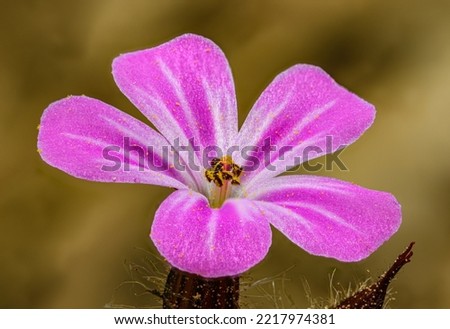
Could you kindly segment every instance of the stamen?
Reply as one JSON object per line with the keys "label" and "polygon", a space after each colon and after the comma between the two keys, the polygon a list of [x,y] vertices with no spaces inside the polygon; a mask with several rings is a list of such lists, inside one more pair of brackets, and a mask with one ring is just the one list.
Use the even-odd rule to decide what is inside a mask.
{"label": "stamen", "polygon": [[214,182],[215,186],[212,186],[212,190],[210,196],[210,201],[211,207],[216,208],[220,208],[220,207],[228,197],[231,191],[231,185],[240,185],[240,176],[242,172],[242,168],[233,162],[231,156],[225,156],[221,158],[213,158],[210,163],[211,167],[205,171],[205,176],[208,182]]}

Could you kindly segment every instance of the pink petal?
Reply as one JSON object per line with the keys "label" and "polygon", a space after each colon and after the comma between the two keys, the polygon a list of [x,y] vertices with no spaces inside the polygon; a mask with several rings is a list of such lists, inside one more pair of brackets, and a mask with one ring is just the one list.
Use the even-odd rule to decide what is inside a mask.
{"label": "pink petal", "polygon": [[[155,48],[125,54],[116,58],[113,63],[113,73],[115,81],[124,94],[131,100],[166,138],[173,145],[178,137],[182,145],[188,145],[188,140],[194,138],[195,145],[203,149],[208,146],[218,146],[222,151],[227,150],[237,133],[237,112],[234,85],[230,67],[222,51],[211,41],[201,36],[186,34],[172,40]],[[198,151],[197,156],[200,161],[199,165],[204,164]]]}
{"label": "pink petal", "polygon": [[228,199],[220,209],[211,209],[206,198],[202,195],[188,190],[181,190],[173,193],[162,203],[156,213],[151,232],[151,238],[161,254],[176,268],[205,277],[217,277],[238,275],[261,261],[267,253],[271,243],[271,231],[269,223],[264,217],[253,205],[253,201],[242,199]]}
{"label": "pink petal", "polygon": [[[277,76],[261,95],[244,123],[237,140],[237,144],[243,146],[255,146],[260,150],[264,147],[264,142],[270,140],[270,144],[277,148],[265,161],[263,152],[251,153],[257,158],[259,165],[254,167],[255,160],[237,159],[238,164],[254,168],[247,170],[240,181],[245,182],[273,177],[303,162],[308,159],[312,159],[337,150],[340,146],[351,144],[373,123],[375,111],[373,106],[339,85],[326,73],[320,68],[309,65],[296,65]],[[326,144],[327,136],[332,136],[332,145],[328,150]],[[284,154],[282,148],[292,146],[292,150]],[[265,167],[268,163],[274,166],[273,170]]]}
{"label": "pink petal", "polygon": [[368,189],[349,183],[330,178],[310,176],[283,176],[267,180],[263,186],[249,194],[249,198],[259,200],[258,205],[261,210],[265,212],[270,222],[296,244],[311,254],[335,258],[342,261],[358,261],[368,256],[393,235],[399,227],[401,222],[401,208],[394,196],[388,193]]}
{"label": "pink petal", "polygon": [[[171,163],[167,161],[167,170],[150,171],[147,158],[139,159],[137,151],[129,151],[129,159],[125,164],[124,157],[124,137],[129,138],[130,144],[141,149],[144,157],[150,155],[153,159],[154,166],[163,168],[163,147],[169,147],[167,141],[159,134],[138,120],[98,100],[83,96],[71,96],[50,104],[42,115],[38,139],[38,150],[43,160],[49,164],[73,176],[94,181],[115,182],[142,183],[181,188],[186,188],[188,177],[187,172],[179,172],[170,167]],[[114,146],[122,148],[109,152],[105,158],[104,148]],[[116,162],[120,164],[120,168],[114,168]],[[149,150],[147,146],[153,147],[153,151]]]}

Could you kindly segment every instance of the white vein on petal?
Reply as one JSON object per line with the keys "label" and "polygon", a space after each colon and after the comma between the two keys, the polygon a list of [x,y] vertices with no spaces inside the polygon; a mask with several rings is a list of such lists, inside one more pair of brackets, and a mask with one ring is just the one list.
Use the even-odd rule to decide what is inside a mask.
{"label": "white vein on petal", "polygon": [[[141,105],[147,108],[147,116],[164,135],[170,145],[172,145],[176,138],[180,138],[180,142],[188,143],[188,139],[185,133],[180,127],[176,118],[172,114],[164,103],[161,97],[157,96],[155,91],[150,95],[148,91],[135,87],[136,92],[140,95],[142,99],[148,101]],[[191,187],[196,187],[199,192],[204,191],[204,186],[205,184],[198,173],[193,171],[186,165],[187,170],[190,178]],[[149,108],[148,103],[152,104],[159,110],[155,115],[149,114],[153,109]],[[183,160],[185,165],[188,161],[188,155],[184,152],[179,154]],[[164,126],[169,129],[162,130],[160,124],[158,124],[162,119],[164,122]],[[196,155],[197,161],[199,157]],[[171,138],[173,142],[170,142]]]}
{"label": "white vein on petal", "polygon": [[[187,141],[187,137],[178,124],[176,119],[164,103],[161,97],[157,95],[157,92],[148,86],[147,88],[152,92],[150,95],[149,91],[135,86],[135,90],[140,96],[141,100],[145,100],[142,105],[148,109],[147,116],[151,122],[157,122],[163,120],[164,122],[164,126],[170,126],[169,130],[164,132],[165,134],[174,131],[182,136],[176,136],[179,137],[184,137]],[[155,108],[159,110],[157,113],[159,115],[152,115],[151,112],[156,112]],[[152,103],[154,107],[150,107],[148,103]],[[162,115],[163,119],[160,119]]]}
{"label": "white vein on petal", "polygon": [[[322,115],[326,112],[333,107],[337,100],[335,99],[316,109],[312,111],[307,115],[294,127],[292,129],[293,132],[297,131],[298,132],[302,131],[305,127],[318,119]],[[315,135],[310,137],[304,141],[300,144],[296,145],[290,153],[294,155],[294,150],[297,150],[302,147],[307,145],[304,144],[312,145],[324,137],[324,132],[321,131]],[[284,146],[289,146],[292,142],[292,134],[287,134],[281,141],[276,142],[279,149]],[[283,160],[285,163],[288,159]]]}
{"label": "white vein on petal", "polygon": [[97,146],[103,149],[109,146],[111,146],[111,144],[101,140],[83,135],[74,134],[72,133],[65,132],[60,134],[71,139],[81,141],[87,143],[87,144]]}
{"label": "white vein on petal", "polygon": [[[132,130],[116,121],[104,116],[99,116],[104,120],[109,123],[109,124],[120,132],[126,137],[132,138],[138,142],[145,147],[144,152],[147,151],[147,143],[150,142],[142,138],[142,135],[136,133]],[[169,164],[173,164],[173,159],[168,159],[170,158],[165,159],[162,153],[162,146],[171,146],[168,142],[166,144],[157,143],[160,145],[152,145],[152,152],[159,156],[163,160],[167,161]],[[188,182],[193,183],[193,177],[189,175],[189,173],[178,170],[177,172],[182,176],[186,183]],[[172,153],[168,152],[168,156]],[[158,149],[156,151],[154,146]],[[155,134],[159,134],[156,131]],[[191,170],[188,167],[187,170]],[[163,138],[162,136],[159,137]]]}
{"label": "white vein on petal", "polygon": [[[167,65],[161,58],[157,58],[157,62],[163,74],[166,78],[168,83],[172,86],[173,91],[174,91],[182,109],[189,126],[192,127],[196,127],[197,120],[194,118],[193,113],[182,87],[178,79],[177,80],[170,68]],[[196,184],[199,190],[205,193],[205,184],[206,180],[200,178],[199,182],[199,175],[195,175]],[[198,134],[199,130],[194,128],[190,131],[193,133],[193,139],[201,144],[203,142],[200,138]],[[195,153],[196,157],[199,162],[201,167],[202,162],[196,151]],[[187,144],[189,141],[185,133],[183,133]],[[171,112],[167,110],[167,114]],[[185,163],[189,163],[188,161]]]}
{"label": "white vein on petal", "polygon": [[217,210],[215,211],[211,211],[211,215],[208,219],[207,229],[206,248],[208,252],[208,255],[211,260],[212,256],[213,258],[215,245],[214,243],[216,238],[217,226],[218,212]]}
{"label": "white vein on petal", "polygon": [[[249,208],[250,207],[246,204],[248,203],[240,202],[233,202],[233,204],[234,208],[238,211],[239,215],[239,221],[242,225],[243,221],[254,221],[254,216],[250,215],[248,210]],[[252,208],[249,209],[253,210]]]}
{"label": "white vein on petal", "polygon": [[[183,110],[187,120],[190,127],[196,127],[196,121],[193,116],[193,112],[186,98],[185,94],[181,85],[180,84],[179,80],[175,77],[173,73],[164,61],[158,57],[157,62],[163,74],[166,78],[168,83],[172,86],[172,88],[176,95],[180,104],[180,106]],[[197,141],[201,142],[200,138],[199,138],[197,129],[192,129],[193,136]]]}
{"label": "white vein on petal", "polygon": [[[299,165],[304,162],[303,160],[299,163],[293,163],[294,158],[298,156],[300,150],[304,149],[310,145],[314,145],[318,142],[324,137],[322,133],[315,135],[310,137],[310,139],[305,140],[291,150],[287,152],[283,155],[284,159],[278,157],[273,160],[271,159],[270,165],[275,167],[274,171],[267,169],[267,166],[252,176],[250,171],[250,178],[245,182],[249,187],[260,183],[264,179],[272,178],[273,177]],[[320,156],[322,155],[318,153],[316,157]],[[311,160],[312,158],[308,159]]]}
{"label": "white vein on petal", "polygon": [[226,145],[224,145],[225,150],[227,150],[234,145],[233,143],[238,134],[237,110],[237,107],[235,99],[235,93],[234,88],[231,93],[226,92],[226,96],[225,100],[226,100],[225,108],[224,113],[225,111],[225,120],[227,123],[225,134],[227,136]]}
{"label": "white vein on petal", "polygon": [[113,127],[123,134],[124,137],[129,137],[134,139],[140,143],[144,146],[147,146],[147,141],[144,140],[140,134],[137,134],[132,130],[126,127],[118,122],[111,119],[103,115],[98,116],[108,123]]}
{"label": "white vein on petal", "polygon": [[[329,182],[324,182],[324,180],[312,178],[305,175],[299,176],[285,176],[272,179],[267,181],[263,184],[255,184],[251,186],[250,192],[247,197],[251,199],[257,199],[264,196],[266,194],[278,192],[287,192],[294,189],[299,191],[307,189],[308,190],[314,190],[330,192],[350,196],[352,193],[346,189],[345,185]],[[294,186],[293,184],[299,184]]]}
{"label": "white vein on petal", "polygon": [[[228,93],[225,93],[223,88],[215,91],[211,88],[206,78],[202,76],[202,86],[204,90],[206,95],[209,108],[212,114],[213,121],[214,127],[210,127],[213,129],[216,145],[223,150],[227,148],[230,141],[230,136],[226,133],[230,131],[229,127],[224,126],[230,122],[228,122],[229,118],[224,118],[224,112],[227,113],[226,107],[229,103],[228,97],[229,99]],[[226,99],[226,105],[223,104],[223,99],[224,96]]]}
{"label": "white vein on petal", "polygon": [[175,212],[177,216],[176,217],[181,220],[183,213],[190,212],[193,216],[192,208],[195,204],[200,202],[202,200],[193,196],[191,198],[191,193],[195,193],[190,191],[185,191],[181,192],[175,192],[176,194],[170,196],[170,205],[164,204],[164,210],[167,216],[176,208]]}
{"label": "white vein on petal", "polygon": [[[183,182],[181,182],[178,180],[170,176],[166,175],[161,172],[155,171],[149,171],[148,173],[149,177],[151,177],[159,181],[164,182],[163,186],[169,185],[178,188],[186,187]],[[134,164],[130,164],[129,167],[131,172],[141,172],[140,167]],[[167,182],[171,182],[172,180],[173,184],[167,184]],[[144,179],[143,179],[144,182],[148,180]],[[141,177],[135,177],[139,179]],[[154,180],[150,180],[148,181],[152,181]]]}
{"label": "white vein on petal", "polygon": [[[163,172],[152,171],[151,174],[153,176],[152,179],[143,179],[142,181],[147,183],[154,184],[159,184],[156,182],[161,182],[161,186],[171,186],[177,188],[181,188],[185,187],[184,183],[172,177],[162,173]],[[72,139],[85,142],[88,144],[97,146],[103,149],[111,145],[105,142],[91,137],[69,133],[62,133],[62,135]],[[142,167],[129,162],[130,176],[140,179],[142,178],[136,175],[137,172],[142,172]],[[100,167],[105,164],[102,160],[96,159],[93,161]],[[130,160],[135,160],[138,158],[130,157]]]}
{"label": "white vein on petal", "polygon": [[[284,110],[291,99],[294,91],[294,86],[292,86],[283,101],[274,109],[269,113],[265,114],[262,124],[255,125],[260,118],[257,118],[255,113],[256,109],[259,113],[267,113],[267,106],[266,104],[258,106],[258,111],[256,108],[251,110],[251,116],[246,120],[250,120],[250,124],[244,124],[245,130],[242,135],[240,139],[241,147],[255,145],[257,141],[259,141],[267,130],[267,128],[270,128],[274,118],[278,116]],[[258,134],[254,133],[256,128],[258,130]]]}
{"label": "white vein on petal", "polygon": [[[294,219],[307,229],[310,233],[313,229],[311,221],[306,220],[305,218],[291,209],[283,206],[276,203],[264,201],[257,201],[258,205],[263,207],[262,213],[268,211],[272,213],[272,217],[276,218],[280,218],[280,213],[287,217]],[[268,216],[267,219],[271,224],[272,222],[271,217]],[[278,222],[283,224],[283,217]]]}
{"label": "white vein on petal", "polygon": [[[286,157],[281,161],[278,157],[274,162],[271,158],[270,165],[274,165],[275,162],[276,170],[271,172],[265,168],[261,169],[258,173],[251,175],[249,181],[247,181],[247,184],[252,184],[260,179],[260,176],[265,178],[269,177],[273,177],[279,174],[288,170],[289,168],[280,169],[281,165],[289,162],[287,161],[293,160],[297,153],[302,147],[307,146],[304,144],[313,145],[320,140],[324,136],[322,131],[317,134],[308,138],[299,145],[297,145],[289,152],[290,156]],[[302,119],[299,123],[292,128],[293,133],[295,131],[300,132],[307,126],[315,121],[322,115],[332,108],[336,104],[336,99],[334,99],[322,106],[313,110],[304,117]],[[289,134],[281,140],[276,143],[279,151],[282,146],[289,146],[292,142],[292,134]],[[291,168],[295,166],[296,165],[292,165]]]}
{"label": "white vein on petal", "polygon": [[[336,103],[336,99],[330,101],[321,107],[315,109],[306,115],[296,126],[292,128],[292,131],[296,131],[298,132],[302,131],[305,127],[315,121],[322,115],[332,108],[335,104]],[[284,139],[277,143],[279,147],[289,143],[289,139],[292,139],[292,135],[287,135]]]}
{"label": "white vein on petal", "polygon": [[359,230],[353,225],[344,220],[343,218],[336,214],[330,211],[318,206],[298,201],[281,201],[276,203],[284,206],[300,208],[310,210],[319,214],[323,216],[333,222],[350,229],[360,234],[364,233]]}

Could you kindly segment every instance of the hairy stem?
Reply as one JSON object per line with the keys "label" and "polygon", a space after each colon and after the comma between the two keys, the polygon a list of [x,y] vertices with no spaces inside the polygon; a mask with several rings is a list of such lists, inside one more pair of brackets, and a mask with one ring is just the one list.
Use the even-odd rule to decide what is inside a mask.
{"label": "hairy stem", "polygon": [[409,263],[413,254],[412,249],[414,242],[411,242],[404,252],[398,256],[393,265],[384,273],[379,277],[377,281],[368,287],[357,292],[356,293],[340,302],[335,308],[342,309],[346,308],[357,309],[379,309],[383,308],[387,290],[390,283],[399,271],[405,264]]}
{"label": "hairy stem", "polygon": [[217,309],[224,309],[239,308],[239,277],[206,278],[193,274],[181,271],[172,267],[167,277],[164,292],[162,296],[163,302],[163,308],[170,309],[200,308]]}

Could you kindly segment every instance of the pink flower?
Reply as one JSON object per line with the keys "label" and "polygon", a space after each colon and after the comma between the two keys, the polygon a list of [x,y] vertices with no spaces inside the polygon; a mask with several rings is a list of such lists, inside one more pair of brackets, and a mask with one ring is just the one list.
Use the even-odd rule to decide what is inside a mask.
{"label": "pink flower", "polygon": [[[43,114],[38,139],[38,148],[43,160],[73,176],[94,181],[154,184],[177,189],[160,206],[155,215],[150,236],[160,253],[176,268],[206,277],[234,276],[245,271],[264,259],[271,244],[271,224],[296,244],[311,254],[334,258],[343,261],[358,261],[368,256],[397,231],[401,221],[401,209],[395,198],[389,193],[371,190],[336,179],[306,175],[277,176],[302,161],[305,150],[314,146],[314,158],[354,142],[373,122],[375,115],[374,107],[339,85],[320,68],[309,65],[297,65],[279,74],[260,96],[238,133],[235,89],[229,65],[223,53],[213,42],[200,36],[186,34],[157,47],[121,55],[113,61],[113,76],[119,88],[159,131],[155,131],[147,125],[103,102],[84,96],[71,96],[50,104]],[[251,158],[240,152],[228,153],[206,165],[201,161],[203,152],[209,145],[225,151],[236,145],[239,150],[251,145]],[[163,149],[172,146],[175,140],[184,145],[198,146],[190,160],[182,151],[164,154]],[[149,170],[149,164],[142,161],[139,149],[155,163],[168,165],[166,170]],[[126,137],[134,148],[129,154],[108,147],[122,145]],[[127,170],[111,170],[111,157],[129,165]],[[276,149],[268,156],[263,150],[268,139]],[[175,163],[178,155],[188,167],[181,171]],[[333,136],[331,149],[326,147],[327,136]],[[280,151],[287,145],[292,146],[289,152]],[[197,170],[191,165],[192,161],[201,167]],[[112,151],[105,158],[105,150]]]}

